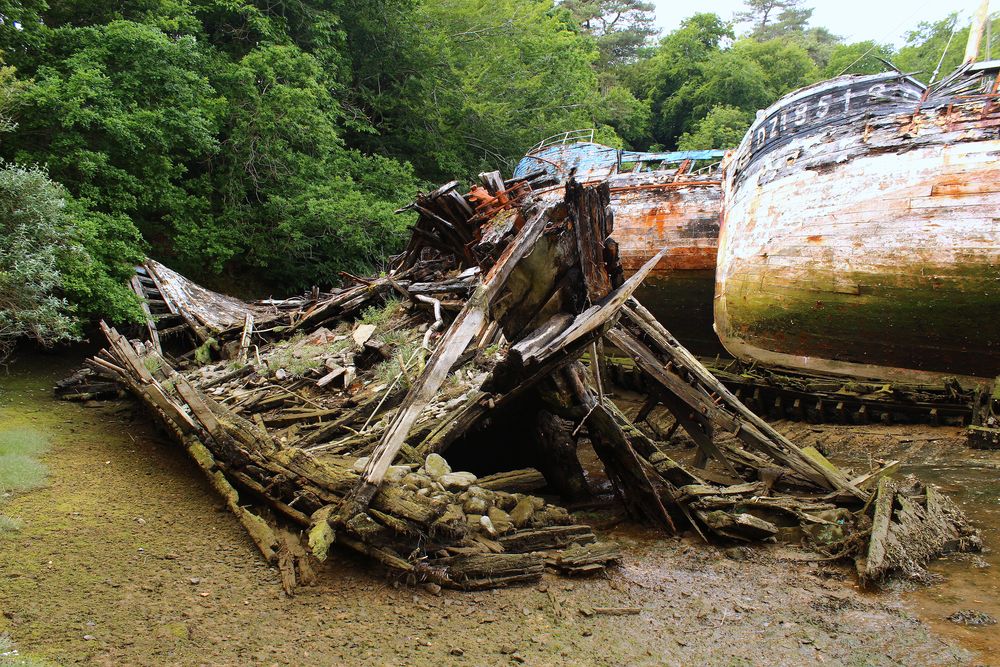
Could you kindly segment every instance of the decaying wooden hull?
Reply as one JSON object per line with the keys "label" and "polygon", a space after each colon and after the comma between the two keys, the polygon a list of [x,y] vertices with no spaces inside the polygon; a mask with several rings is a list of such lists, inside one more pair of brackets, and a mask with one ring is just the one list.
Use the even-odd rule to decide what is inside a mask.
{"label": "decaying wooden hull", "polygon": [[970,90],[971,72],[926,95],[920,83],[899,74],[841,77],[789,95],[761,114],[725,168],[723,214],[716,279],[715,326],[722,343],[735,357],[795,368],[894,379],[916,378],[943,374],[989,378],[1000,374],[1000,320],[995,315],[1000,298],[1000,167],[998,163],[1000,111],[980,89]]}
{"label": "decaying wooden hull", "polygon": [[608,180],[616,223],[615,238],[619,244],[621,263],[627,274],[633,272],[664,248],[668,250],[655,271],[693,270],[698,271],[715,270],[721,202],[721,183],[713,168],[689,174],[689,167],[693,162],[719,160],[723,151],[679,151],[667,153],[645,153],[619,150],[588,141],[577,141],[584,136],[567,135],[571,142],[543,143],[528,153],[515,170],[515,177],[523,177],[535,171],[545,171],[556,183],[542,195],[556,201],[563,196],[562,184],[571,173],[579,182],[590,183]]}
{"label": "decaying wooden hull", "polygon": [[721,185],[716,175],[688,176],[675,181],[672,173],[649,172],[620,174],[610,178],[612,208],[615,212],[616,230],[622,264],[626,272],[635,271],[663,248],[669,249],[655,269],[659,271],[702,271],[715,269],[721,202]]}

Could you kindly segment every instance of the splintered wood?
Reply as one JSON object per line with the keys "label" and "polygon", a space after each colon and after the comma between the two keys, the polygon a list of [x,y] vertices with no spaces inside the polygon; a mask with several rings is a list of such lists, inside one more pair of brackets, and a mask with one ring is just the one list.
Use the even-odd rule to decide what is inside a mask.
{"label": "splintered wood", "polygon": [[[673,533],[691,530],[710,540],[795,539],[837,556],[857,557],[865,581],[875,581],[897,570],[912,574],[928,559],[950,548],[974,548],[978,540],[956,510],[933,491],[887,493],[880,469],[855,477],[831,464],[815,449],[799,448],[744,406],[631,296],[665,249],[625,281],[619,259],[607,184],[587,188],[570,181],[561,203],[536,201],[526,181],[504,182],[496,173],[481,175],[482,185],[463,197],[452,183],[417,199],[419,218],[409,245],[383,277],[351,278],[353,286],[294,299],[245,304],[213,294],[152,262],[141,268],[135,289],[157,292],[164,312],[188,324],[189,349],[171,345],[151,311],[144,341],[132,340],[105,326],[109,345],[88,364],[98,381],[116,380],[148,407],[194,458],[265,557],[279,567],[286,590],[312,579],[312,559],[324,559],[332,546],[354,550],[413,580],[470,590],[537,579],[545,568],[568,574],[592,573],[620,560],[620,552],[558,506],[528,493],[545,489],[576,500],[591,493],[575,451],[582,440],[590,441],[627,512]],[[670,458],[655,435],[637,426],[610,400],[597,373],[586,370],[579,360],[599,344],[612,345],[634,362],[654,389],[637,423],[658,403],[671,411],[700,448],[691,465]],[[479,464],[486,477],[453,469],[442,455],[452,450]],[[528,448],[533,453],[529,468],[513,451]],[[713,434],[721,429],[736,437],[719,443]]]}

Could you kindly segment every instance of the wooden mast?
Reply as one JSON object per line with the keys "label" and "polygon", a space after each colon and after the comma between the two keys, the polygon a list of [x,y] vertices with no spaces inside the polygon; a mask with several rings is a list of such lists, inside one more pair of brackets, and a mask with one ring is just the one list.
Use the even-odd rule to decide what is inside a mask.
{"label": "wooden mast", "polygon": [[968,40],[963,65],[977,61],[980,46],[986,24],[989,19],[989,0],[982,0],[982,1],[973,19]]}

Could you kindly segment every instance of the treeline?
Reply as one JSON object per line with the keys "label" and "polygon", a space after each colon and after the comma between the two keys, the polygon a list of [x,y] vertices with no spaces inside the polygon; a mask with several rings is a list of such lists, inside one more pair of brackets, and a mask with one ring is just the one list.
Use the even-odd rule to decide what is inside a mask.
{"label": "treeline", "polygon": [[410,219],[393,213],[424,186],[490,169],[509,171],[526,149],[546,135],[593,126],[600,142],[637,149],[723,147],[737,144],[755,112],[794,88],[844,72],[880,71],[886,58],[905,70],[932,72],[943,52],[945,72],[961,59],[964,32],[954,15],[917,28],[901,51],[873,43],[849,44],[810,22],[800,0],[750,0],[737,18],[698,13],[658,41],[653,30],[653,4],[637,0],[199,0],[0,0],[0,160],[0,359],[6,342],[23,335],[49,342],[74,335],[79,320],[102,315],[123,321],[138,316],[137,302],[123,286],[133,263],[148,253],[197,278],[232,291],[284,293],[337,282],[338,270],[369,271],[400,246]]}

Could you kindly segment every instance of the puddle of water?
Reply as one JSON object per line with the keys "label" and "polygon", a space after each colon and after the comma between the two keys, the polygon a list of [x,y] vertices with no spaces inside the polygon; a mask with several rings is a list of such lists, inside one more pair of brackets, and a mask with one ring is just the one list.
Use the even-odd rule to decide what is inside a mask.
{"label": "puddle of water", "polygon": [[695,354],[705,356],[728,355],[716,336],[713,325],[714,270],[702,271],[682,271],[656,272],[647,277],[635,294],[639,301],[684,345]]}
{"label": "puddle of water", "polygon": [[[1000,625],[966,626],[953,623],[945,618],[958,610],[972,609],[1000,619],[1000,451],[992,456],[983,456],[994,460],[909,465],[902,472],[912,473],[938,485],[954,499],[982,532],[988,552],[972,557],[961,555],[939,560],[928,566],[931,572],[944,578],[941,582],[927,587],[920,587],[903,595],[906,604],[938,633],[978,652],[993,664],[1000,664]],[[961,453],[956,453],[955,459],[959,459]]]}

